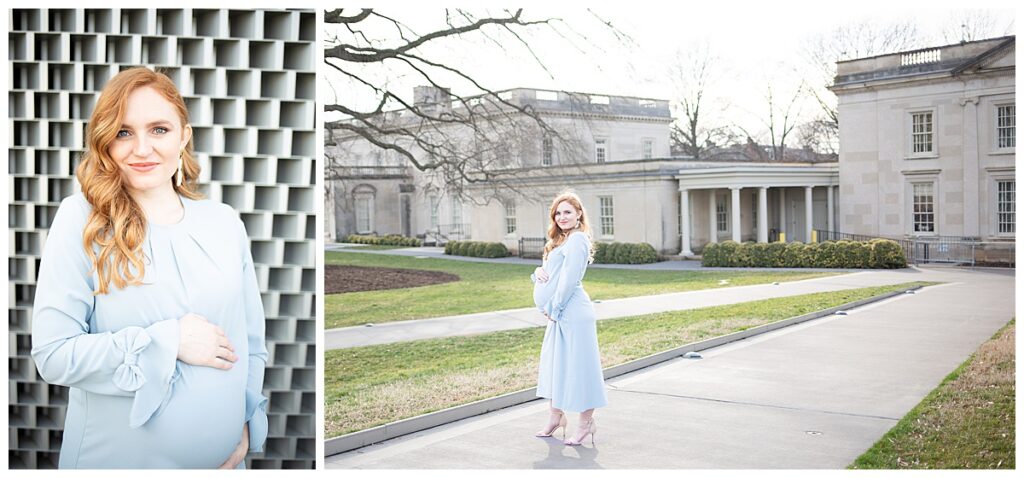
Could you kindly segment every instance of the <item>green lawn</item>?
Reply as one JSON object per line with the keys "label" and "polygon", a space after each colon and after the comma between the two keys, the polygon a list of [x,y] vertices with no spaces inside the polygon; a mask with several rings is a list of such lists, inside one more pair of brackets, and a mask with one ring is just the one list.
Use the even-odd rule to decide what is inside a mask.
{"label": "green lawn", "polygon": [[363,250],[386,250],[403,249],[410,248],[410,246],[383,245],[382,245],[365,244],[361,245],[352,245],[353,249],[357,248]]}
{"label": "green lawn", "polygon": [[1015,469],[1015,323],[1012,321],[999,332],[958,368],[849,467],[853,469]]}
{"label": "green lawn", "polygon": [[[528,278],[536,266],[512,264],[471,262],[431,258],[421,259],[405,256],[335,252],[326,252],[326,264],[417,269],[449,272],[459,276],[461,281],[422,287],[325,295],[325,326],[329,329],[363,324],[447,316],[528,307],[532,306],[532,284]],[[592,300],[599,300],[715,288],[799,280],[835,275],[831,272],[713,271],[660,271],[589,268],[583,284]],[[721,286],[720,281],[725,279],[730,283]]]}
{"label": "green lawn", "polygon": [[[544,328],[536,327],[471,336],[434,339],[325,351],[325,433],[331,437],[446,408],[535,386],[539,354]],[[903,284],[763,300],[739,304],[598,321],[598,330],[603,366],[608,367],[689,343],[746,329],[915,285],[928,285],[932,283],[913,282]]]}

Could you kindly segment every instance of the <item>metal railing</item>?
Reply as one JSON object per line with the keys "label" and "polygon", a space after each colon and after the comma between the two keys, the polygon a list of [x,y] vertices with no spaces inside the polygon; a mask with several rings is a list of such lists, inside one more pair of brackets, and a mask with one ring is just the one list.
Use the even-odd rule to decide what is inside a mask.
{"label": "metal railing", "polygon": [[834,240],[844,240],[866,241],[878,238],[892,240],[901,246],[908,263],[918,264],[925,263],[940,263],[1015,267],[1015,241],[999,242],[985,242],[976,237],[962,236],[930,236],[906,238],[896,238],[843,233],[834,231],[815,230],[819,241]]}
{"label": "metal railing", "polygon": [[542,237],[524,237],[519,239],[518,248],[520,258],[533,258],[538,259],[543,257],[543,250],[546,243],[546,239]]}

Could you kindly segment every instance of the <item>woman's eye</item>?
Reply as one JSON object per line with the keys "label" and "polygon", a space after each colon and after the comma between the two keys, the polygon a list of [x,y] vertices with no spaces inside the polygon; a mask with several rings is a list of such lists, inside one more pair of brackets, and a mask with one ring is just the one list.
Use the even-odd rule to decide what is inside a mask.
{"label": "woman's eye", "polygon": [[116,137],[119,138],[124,138],[130,136],[130,132],[127,130],[122,129],[117,132]]}
{"label": "woman's eye", "polygon": [[153,129],[153,132],[157,134],[164,134],[168,132],[167,128],[162,126],[158,126]]}

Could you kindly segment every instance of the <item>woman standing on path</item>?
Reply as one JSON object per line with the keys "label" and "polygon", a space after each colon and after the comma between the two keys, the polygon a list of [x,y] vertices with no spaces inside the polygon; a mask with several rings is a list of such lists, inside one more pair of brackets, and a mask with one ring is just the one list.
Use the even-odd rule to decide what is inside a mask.
{"label": "woman standing on path", "polygon": [[236,211],[223,204],[201,199],[195,185],[200,166],[192,154],[192,133],[184,100],[169,77],[144,68],[130,68],[112,77],[103,89],[87,127],[87,150],[76,173],[83,191],[63,200],[49,230],[37,283],[32,322],[32,356],[44,381],[71,387],[58,466],[64,468],[241,468],[247,451],[261,449],[268,433],[267,399],[261,394],[267,353],[264,341],[265,317],[245,229]]}
{"label": "woman standing on path", "polygon": [[542,347],[539,370],[537,396],[551,399],[549,424],[535,435],[548,438],[561,427],[564,435],[567,424],[564,411],[580,412],[580,420],[575,435],[563,443],[573,446],[581,444],[589,434],[593,443],[596,426],[593,416],[594,410],[607,404],[596,331],[596,316],[593,305],[581,284],[587,266],[593,259],[590,228],[587,215],[578,196],[569,191],[554,198],[549,215],[552,221],[547,232],[548,240],[545,246],[543,266],[537,268],[531,278],[535,284],[534,297],[535,303],[549,320]]}

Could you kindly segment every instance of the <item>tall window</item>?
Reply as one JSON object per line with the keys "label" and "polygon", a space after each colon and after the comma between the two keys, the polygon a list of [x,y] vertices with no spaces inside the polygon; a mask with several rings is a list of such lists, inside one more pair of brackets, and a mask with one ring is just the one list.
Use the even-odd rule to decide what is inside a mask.
{"label": "tall window", "polygon": [[599,197],[600,207],[600,223],[602,236],[614,236],[614,211],[613,198],[609,196]]}
{"label": "tall window", "polygon": [[542,166],[551,166],[553,163],[553,158],[554,154],[553,149],[553,142],[551,138],[547,136],[545,136],[542,141]]}
{"label": "tall window", "polygon": [[642,141],[642,159],[649,159],[653,158],[654,140],[650,138],[644,138]]}
{"label": "tall window", "polygon": [[505,214],[505,218],[506,234],[515,234],[517,225],[516,220],[516,208],[514,200],[509,200],[504,203]]}
{"label": "tall window", "polygon": [[725,197],[719,197],[716,203],[716,214],[717,232],[727,232],[727,219],[728,213],[726,201]]}
{"label": "tall window", "polygon": [[462,203],[458,199],[453,197],[451,200],[451,220],[452,224],[460,224],[463,222],[462,211]]}
{"label": "tall window", "polygon": [[355,198],[356,232],[360,234],[370,233],[373,229],[372,220],[373,196],[370,194],[358,193]]}
{"label": "tall window", "polygon": [[1015,148],[1015,105],[1003,105],[997,107],[997,148]]}
{"label": "tall window", "polygon": [[934,183],[913,183],[913,210],[914,232],[926,232],[931,233],[935,232],[934,190]]}
{"label": "tall window", "polygon": [[929,153],[933,151],[933,114],[930,112],[912,113],[912,153]]}
{"label": "tall window", "polygon": [[997,221],[999,233],[1015,233],[1015,180],[1004,180],[997,182]]}
{"label": "tall window", "polygon": [[437,194],[431,194],[428,198],[428,202],[430,210],[430,228],[435,231],[439,225],[439,200]]}
{"label": "tall window", "polygon": [[596,162],[599,164],[605,163],[607,160],[607,139],[595,139],[595,148]]}
{"label": "tall window", "polygon": [[759,201],[758,192],[755,192],[752,196],[752,230],[757,231],[758,223],[758,217]]}

